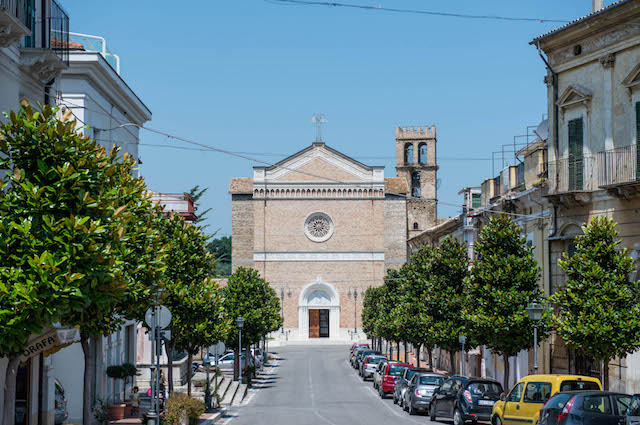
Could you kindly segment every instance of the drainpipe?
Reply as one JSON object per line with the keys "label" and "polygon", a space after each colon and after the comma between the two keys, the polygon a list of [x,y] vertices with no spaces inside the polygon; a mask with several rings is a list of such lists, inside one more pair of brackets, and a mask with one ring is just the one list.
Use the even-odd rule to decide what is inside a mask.
{"label": "drainpipe", "polygon": [[[547,60],[542,53],[539,40],[536,45],[539,55],[544,62],[548,70],[551,74],[552,78],[553,100],[554,104],[554,114],[553,143],[554,158],[557,162],[558,158],[558,144],[559,128],[558,124],[559,114],[559,109],[557,104],[558,98],[558,75],[552,68]],[[556,175],[558,167],[555,167]],[[557,180],[557,174],[556,176],[556,182]]]}

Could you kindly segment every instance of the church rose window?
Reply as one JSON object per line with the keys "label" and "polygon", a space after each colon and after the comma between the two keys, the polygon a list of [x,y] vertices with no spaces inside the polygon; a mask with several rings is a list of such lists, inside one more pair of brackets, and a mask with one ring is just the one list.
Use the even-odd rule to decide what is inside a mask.
{"label": "church rose window", "polygon": [[333,230],[333,223],[331,219],[326,213],[317,212],[308,216],[305,221],[304,228],[306,236],[311,240],[315,242],[322,242],[327,240],[332,236]]}

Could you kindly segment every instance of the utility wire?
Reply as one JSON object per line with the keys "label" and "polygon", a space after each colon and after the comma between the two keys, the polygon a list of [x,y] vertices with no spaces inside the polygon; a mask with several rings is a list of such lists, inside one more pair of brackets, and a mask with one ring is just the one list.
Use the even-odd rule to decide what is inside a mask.
{"label": "utility wire", "polygon": [[428,10],[408,9],[393,8],[380,6],[375,6],[336,2],[330,1],[296,0],[268,0],[269,3],[284,5],[315,6],[340,7],[347,8],[410,14],[417,14],[468,19],[489,20],[531,22],[537,22],[541,23],[545,22],[566,24],[571,21],[565,20],[538,18],[516,17],[511,17],[495,15],[481,15],[446,12],[441,12]]}

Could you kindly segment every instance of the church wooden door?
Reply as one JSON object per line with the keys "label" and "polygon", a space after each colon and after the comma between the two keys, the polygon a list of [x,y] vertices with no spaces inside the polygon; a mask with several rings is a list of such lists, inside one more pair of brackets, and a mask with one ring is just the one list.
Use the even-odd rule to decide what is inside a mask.
{"label": "church wooden door", "polygon": [[309,309],[309,338],[320,338],[320,317],[318,309]]}

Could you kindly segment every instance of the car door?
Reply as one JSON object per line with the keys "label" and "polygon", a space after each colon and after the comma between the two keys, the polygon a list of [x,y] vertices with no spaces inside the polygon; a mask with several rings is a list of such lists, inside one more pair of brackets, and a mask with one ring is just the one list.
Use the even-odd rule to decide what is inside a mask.
{"label": "car door", "polygon": [[621,394],[612,394],[613,401],[613,405],[617,410],[616,414],[618,415],[619,421],[618,421],[620,425],[625,424],[627,412],[631,406],[632,401],[633,397],[631,395]]}
{"label": "car door", "polygon": [[407,382],[407,385],[403,395],[405,404],[409,407],[411,405],[415,390],[417,386],[418,378],[418,373],[415,373],[409,382]]}
{"label": "car door", "polygon": [[452,379],[452,385],[450,389],[444,393],[442,401],[442,415],[446,417],[453,417],[453,412],[456,400],[459,392],[462,387],[462,382],[458,379]]}
{"label": "car door", "polygon": [[452,389],[454,382],[453,378],[445,381],[438,391],[434,393],[433,399],[434,407],[437,416],[441,416],[445,410],[445,394],[449,393]]}
{"label": "car door", "polygon": [[514,418],[518,418],[520,422],[526,422],[535,423],[534,418],[538,415],[540,410],[551,394],[552,386],[551,382],[528,382],[525,387],[520,409],[516,409],[514,413]]}
{"label": "car door", "polygon": [[506,398],[505,403],[503,418],[503,423],[506,425],[513,425],[520,424],[519,417],[520,406],[522,401],[523,392],[525,383],[521,382],[514,387]]}
{"label": "car door", "polygon": [[622,417],[614,414],[610,396],[607,394],[598,393],[594,394],[585,394],[581,396],[578,403],[582,413],[583,425],[623,425],[619,422]]}

